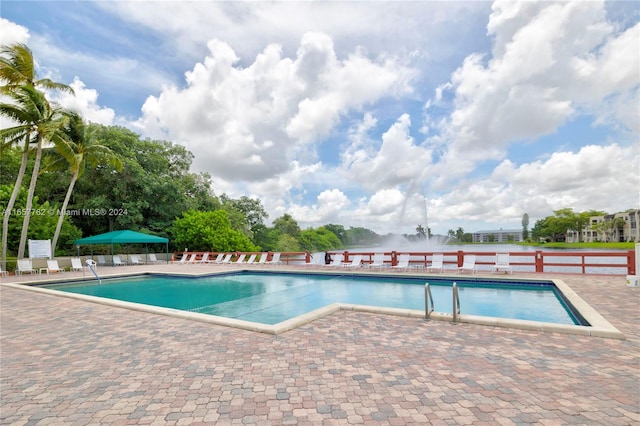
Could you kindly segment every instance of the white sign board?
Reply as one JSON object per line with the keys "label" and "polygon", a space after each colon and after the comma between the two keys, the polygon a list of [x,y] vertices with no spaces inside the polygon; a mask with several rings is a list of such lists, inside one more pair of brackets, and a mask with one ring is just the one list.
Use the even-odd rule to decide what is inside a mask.
{"label": "white sign board", "polygon": [[28,239],[29,259],[38,258],[46,258],[51,259],[52,255],[51,250],[51,240],[34,240]]}

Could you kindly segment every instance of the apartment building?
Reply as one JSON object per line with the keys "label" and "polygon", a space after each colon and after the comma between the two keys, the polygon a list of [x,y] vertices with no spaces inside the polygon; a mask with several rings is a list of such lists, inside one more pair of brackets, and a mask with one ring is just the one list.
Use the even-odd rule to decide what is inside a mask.
{"label": "apartment building", "polygon": [[515,242],[519,242],[523,241],[523,229],[516,229],[506,230],[500,229],[498,230],[493,230],[477,231],[472,234],[474,244],[475,243],[482,243],[493,242],[502,243]]}
{"label": "apartment building", "polygon": [[588,225],[580,231],[568,230],[566,240],[568,242],[640,242],[640,210],[634,209],[628,211],[605,215],[591,217]]}

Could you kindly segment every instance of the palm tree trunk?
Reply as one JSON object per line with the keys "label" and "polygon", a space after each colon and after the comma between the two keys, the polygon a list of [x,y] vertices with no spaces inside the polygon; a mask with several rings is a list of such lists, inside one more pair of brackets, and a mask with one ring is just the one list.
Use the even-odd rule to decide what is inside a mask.
{"label": "palm tree trunk", "polygon": [[18,253],[18,259],[23,259],[26,244],[28,228],[30,219],[30,213],[32,205],[35,188],[39,172],[40,163],[42,151],[42,138],[38,135],[38,141],[35,162],[33,168],[29,189],[27,197],[24,216]]}
{"label": "palm tree trunk", "polygon": [[74,172],[64,200],[54,235],[52,242],[51,251],[53,257],[55,257],[55,252],[59,236],[61,229],[65,216],[65,212],[73,190],[75,184],[78,178],[80,169],[79,170],[79,166]]}
{"label": "palm tree trunk", "polygon": [[13,191],[5,210],[4,214],[2,232],[2,263],[6,269],[6,264],[8,241],[8,236],[9,220],[18,195],[20,190],[23,178],[25,173],[28,160],[28,136],[25,144],[25,148],[22,155],[22,159],[20,167]]}

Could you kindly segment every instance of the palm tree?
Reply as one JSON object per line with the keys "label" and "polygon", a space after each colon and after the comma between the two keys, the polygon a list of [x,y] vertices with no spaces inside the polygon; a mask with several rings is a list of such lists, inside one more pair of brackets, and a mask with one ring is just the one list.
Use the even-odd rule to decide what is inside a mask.
{"label": "palm tree", "polygon": [[[0,113],[8,117],[13,121],[18,123],[16,126],[0,130],[0,134],[7,144],[20,139],[20,135],[24,140],[24,149],[27,154],[31,145],[35,146],[35,159],[26,201],[18,253],[19,259],[24,256],[33,197],[39,172],[43,143],[47,141],[56,143],[60,137],[58,130],[64,120],[60,109],[50,105],[44,94],[30,85],[15,87],[10,96],[14,103],[10,104],[0,104]],[[13,188],[16,195],[20,187],[18,186]],[[22,181],[22,175],[15,182]],[[7,222],[9,216],[5,215]],[[25,157],[23,152],[23,161]]]}
{"label": "palm tree", "polygon": [[83,174],[87,167],[96,167],[101,164],[108,163],[120,171],[122,167],[122,161],[107,147],[98,143],[94,137],[95,131],[85,124],[81,116],[76,113],[67,113],[67,119],[61,130],[62,136],[55,145],[54,149],[58,155],[51,155],[46,158],[44,171],[53,171],[68,170],[72,176],[63,203],[52,242],[52,253],[55,257],[55,251],[69,201],[76,182]]}
{"label": "palm tree", "polygon": [[0,80],[3,84],[0,88],[0,94],[8,96],[12,102],[0,104],[0,114],[5,116],[18,125],[13,127],[0,130],[0,150],[24,141],[24,147],[21,164],[11,197],[5,211],[2,230],[2,263],[6,262],[8,231],[8,222],[18,195],[26,169],[30,145],[36,141],[36,159],[26,206],[20,245],[18,257],[23,257],[33,195],[38,174],[39,164],[43,140],[51,134],[51,130],[58,124],[54,118],[58,113],[58,109],[52,109],[44,94],[36,88],[64,90],[73,93],[72,88],[66,85],[54,82],[49,79],[37,79],[33,57],[31,50],[25,44],[17,44],[9,46],[3,46],[0,51]]}

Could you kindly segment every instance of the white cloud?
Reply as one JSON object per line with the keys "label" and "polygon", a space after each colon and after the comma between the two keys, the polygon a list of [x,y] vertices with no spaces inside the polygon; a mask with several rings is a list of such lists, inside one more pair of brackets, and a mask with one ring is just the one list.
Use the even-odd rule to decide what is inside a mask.
{"label": "white cloud", "polygon": [[286,172],[308,144],[326,136],[344,114],[385,97],[407,93],[413,71],[389,59],[382,61],[365,58],[357,52],[344,59],[336,58],[331,39],[324,34],[310,33],[303,37],[297,56],[292,59],[283,57],[280,46],[269,44],[250,66],[243,68],[236,65],[238,58],[229,44],[216,40],[209,41],[210,55],[186,74],[187,88],[166,87],[158,97],[150,96],[142,107],[143,115],[137,124],[147,134],[184,143],[195,155],[195,167],[209,172],[215,177],[246,181],[256,181],[276,177]]}
{"label": "white cloud", "polygon": [[639,207],[640,176],[637,172],[640,164],[640,153],[637,146],[625,147],[613,144],[606,146],[585,146],[577,152],[555,152],[547,159],[524,164],[518,166],[509,160],[505,160],[497,166],[491,176],[467,183],[431,201],[431,217],[440,222],[461,223],[466,220],[492,222],[497,224],[518,223],[523,214],[527,213],[533,218],[540,219],[561,208],[572,208],[577,212],[594,209],[614,212]]}
{"label": "white cloud", "polygon": [[311,205],[303,205],[293,204],[288,209],[289,214],[298,221],[310,226],[321,226],[330,223],[342,223],[345,219],[342,214],[349,206],[350,202],[347,196],[338,189],[324,190],[318,195],[316,203]]}
{"label": "white cloud", "polygon": [[[604,121],[622,123],[632,130],[637,131],[638,123],[628,109],[638,114],[638,76],[640,72],[640,60],[637,54],[640,24],[617,34],[614,26],[607,22],[603,4],[599,2],[524,2],[496,1],[487,27],[494,40],[493,57],[487,58],[478,54],[470,55],[452,76],[451,89],[454,94],[454,110],[440,128],[440,134],[449,144],[445,158],[447,167],[457,165],[451,177],[467,173],[483,160],[505,158],[507,146],[524,141],[530,141],[553,132],[582,111],[601,115],[597,122]],[[443,85],[436,93],[436,99],[442,98]]]}
{"label": "white cloud", "polygon": [[408,114],[403,114],[382,136],[382,142],[368,140],[365,132],[376,124],[372,116],[366,115],[358,130],[351,130],[351,144],[342,155],[342,162],[343,172],[350,179],[357,181],[365,187],[370,189],[381,188],[390,188],[400,185],[406,185],[423,177],[425,171],[431,165],[431,152],[423,147],[416,144],[410,133],[411,121]]}
{"label": "white cloud", "polygon": [[81,114],[84,119],[91,122],[106,125],[112,125],[115,117],[115,112],[113,109],[99,106],[97,102],[98,100],[98,92],[94,89],[88,89],[82,81],[77,76],[70,85],[74,92],[74,94],[66,92],[55,92],[51,95],[51,99],[59,104],[63,107]]}
{"label": "white cloud", "polygon": [[370,198],[366,206],[369,214],[374,215],[388,215],[397,213],[400,209],[405,200],[405,194],[395,187],[391,189],[383,189],[373,194]]}
{"label": "white cloud", "polygon": [[321,172],[321,163],[305,164],[301,164],[297,161],[292,161],[287,171],[264,180],[246,183],[247,188],[253,193],[258,194],[267,199],[271,199],[280,200],[288,196],[289,192],[293,189],[300,189],[307,183],[313,180],[314,176]]}
{"label": "white cloud", "polygon": [[19,25],[4,18],[0,17],[0,45],[5,46],[20,43],[27,43],[30,37],[29,31],[26,27]]}

